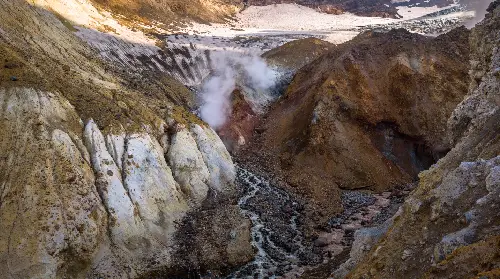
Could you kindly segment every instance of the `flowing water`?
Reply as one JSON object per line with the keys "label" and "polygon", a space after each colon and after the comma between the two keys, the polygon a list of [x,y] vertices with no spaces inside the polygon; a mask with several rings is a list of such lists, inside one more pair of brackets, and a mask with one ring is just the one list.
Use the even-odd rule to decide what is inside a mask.
{"label": "flowing water", "polygon": [[[403,197],[389,198],[390,192],[375,194],[357,191],[344,191],[341,196],[343,208],[343,212],[331,218],[327,234],[340,235],[340,238],[329,238],[328,247],[321,245],[313,245],[312,241],[306,239],[301,231],[303,218],[303,206],[289,194],[274,186],[264,179],[243,168],[237,167],[237,184],[241,192],[241,197],[238,203],[242,211],[252,222],[251,234],[253,246],[256,252],[254,260],[234,271],[227,279],[244,278],[295,278],[307,270],[313,269],[324,260],[333,260],[349,252],[353,239],[354,231],[365,226],[377,226],[393,215],[403,201]],[[334,249],[329,252],[324,249],[329,247]],[[407,196],[409,188],[402,193]],[[333,271],[334,265],[327,270]]]}
{"label": "flowing water", "polygon": [[237,181],[239,186],[244,192],[239,201],[239,205],[243,212],[252,222],[251,234],[252,238],[252,244],[256,251],[254,260],[232,273],[228,278],[276,278],[309,261],[312,254],[308,245],[304,244],[304,238],[299,228],[302,208],[298,202],[294,201],[292,197],[285,192],[273,186],[267,181],[238,166],[237,173]]}

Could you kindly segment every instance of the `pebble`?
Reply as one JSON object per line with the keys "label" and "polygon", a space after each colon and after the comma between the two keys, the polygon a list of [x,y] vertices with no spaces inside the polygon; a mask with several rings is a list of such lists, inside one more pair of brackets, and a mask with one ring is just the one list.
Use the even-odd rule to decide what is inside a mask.
{"label": "pebble", "polygon": [[19,79],[15,76],[12,76],[10,77],[11,81],[16,81]]}
{"label": "pebble", "polygon": [[404,250],[402,254],[402,255],[401,259],[404,260],[408,259],[411,256],[412,252],[411,250]]}
{"label": "pebble", "polygon": [[[329,221],[329,226],[325,226],[325,235],[314,240],[306,241],[300,233],[301,221],[303,206],[295,200],[286,192],[267,183],[262,182],[264,179],[240,169],[237,182],[241,184],[244,196],[249,186],[253,184],[259,188],[253,197],[239,206],[244,210],[252,211],[259,216],[259,221],[263,227],[261,231],[263,240],[256,235],[252,235],[254,241],[259,242],[267,255],[259,265],[269,274],[281,276],[304,265],[316,265],[329,259],[328,253],[321,253],[327,251],[333,256],[341,252],[351,246],[354,233],[358,228],[377,225],[393,215],[393,210],[404,199],[394,196],[390,191],[378,194],[356,191],[343,191],[341,197],[344,210],[341,214],[332,217]],[[255,275],[255,268],[250,268],[251,264],[235,272],[236,277],[228,278],[244,278],[237,276]],[[342,232],[341,236],[333,238],[332,232]],[[404,259],[411,256],[411,250],[403,254]],[[295,216],[295,225],[290,224],[291,216]],[[292,260],[288,255],[295,254],[296,259]],[[257,173],[266,172],[255,167]],[[269,266],[270,259],[275,262]]]}

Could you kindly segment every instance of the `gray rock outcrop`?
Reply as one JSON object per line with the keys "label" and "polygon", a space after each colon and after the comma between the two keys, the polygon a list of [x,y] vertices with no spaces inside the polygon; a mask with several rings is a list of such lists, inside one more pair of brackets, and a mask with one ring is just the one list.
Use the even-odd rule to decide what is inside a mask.
{"label": "gray rock outcrop", "polygon": [[471,64],[469,93],[453,112],[448,122],[450,140],[454,146],[452,150],[428,170],[421,173],[419,185],[403,205],[401,215],[397,217],[389,230],[347,278],[497,278],[500,266],[498,260],[498,247],[500,247],[500,140],[500,79],[496,71],[500,65],[500,32],[500,2],[497,0],[490,4],[486,18],[472,30],[470,41],[471,47]]}

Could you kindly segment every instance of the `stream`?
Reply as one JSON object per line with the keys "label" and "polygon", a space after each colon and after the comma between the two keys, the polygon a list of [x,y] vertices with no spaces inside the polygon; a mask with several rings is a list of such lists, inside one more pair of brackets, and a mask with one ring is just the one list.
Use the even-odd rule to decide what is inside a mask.
{"label": "stream", "polygon": [[[250,262],[238,268],[229,275],[226,279],[253,278],[297,278],[309,271],[315,270],[318,266],[340,261],[345,261],[354,239],[354,232],[362,228],[378,226],[393,215],[399,207],[410,190],[406,189],[399,194],[388,192],[377,194],[359,191],[343,191],[341,196],[343,212],[331,218],[328,229],[319,235],[319,239],[313,241],[305,238],[302,232],[303,212],[303,205],[286,192],[274,186],[264,179],[243,168],[237,166],[237,185],[241,192],[238,204],[243,214],[251,220],[251,243],[255,250],[255,258]],[[331,264],[327,269],[326,274],[332,272],[336,265]]]}
{"label": "stream", "polygon": [[267,181],[238,166],[237,171],[237,182],[244,192],[238,203],[242,211],[252,222],[251,234],[252,238],[252,244],[256,251],[254,260],[234,271],[228,278],[276,278],[302,265],[309,263],[317,257],[312,251],[312,245],[307,245],[299,228],[302,206],[287,193],[273,186]]}

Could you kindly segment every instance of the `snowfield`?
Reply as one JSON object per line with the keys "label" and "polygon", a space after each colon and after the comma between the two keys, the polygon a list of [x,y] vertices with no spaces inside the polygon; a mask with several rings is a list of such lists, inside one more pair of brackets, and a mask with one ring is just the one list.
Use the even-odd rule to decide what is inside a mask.
{"label": "snowfield", "polygon": [[[239,13],[234,21],[224,24],[213,24],[209,25],[193,23],[189,27],[181,29],[179,33],[168,37],[167,41],[173,44],[189,45],[193,44],[197,49],[222,50],[240,52],[254,52],[261,53],[293,40],[308,37],[315,37],[336,44],[346,42],[364,30],[374,28],[386,27],[395,28],[402,27],[418,33],[432,33],[427,24],[421,24],[421,22],[431,20],[433,26],[440,27],[435,30],[437,34],[448,27],[465,21],[474,16],[473,12],[456,11],[457,5],[440,8],[436,7],[398,7],[401,19],[356,16],[348,13],[337,15],[322,13],[314,9],[294,4],[277,4],[265,6],[252,6]],[[437,15],[432,17],[423,19],[422,17],[431,14]],[[427,29],[418,28],[419,25],[425,25]]]}
{"label": "snowfield", "polygon": [[[69,24],[79,37],[99,52],[102,57],[124,67],[136,70],[144,68],[166,72],[187,86],[198,87],[211,71],[209,63],[210,51],[216,51],[234,53],[242,53],[259,56],[264,52],[280,46],[291,41],[309,37],[313,37],[337,44],[346,42],[365,30],[388,30],[394,28],[404,28],[412,32],[433,35],[448,31],[474,16],[474,12],[467,12],[457,5],[440,8],[435,7],[398,7],[402,19],[396,19],[358,16],[347,13],[340,15],[321,13],[314,9],[294,4],[280,4],[264,6],[252,6],[237,14],[234,20],[224,24],[208,24],[192,23],[185,27],[173,26],[175,30],[165,30],[158,26],[144,26],[137,22],[139,28],[132,28],[123,24],[111,13],[95,8],[89,0],[33,0],[33,5],[54,11]],[[162,50],[158,44],[158,37],[153,38],[145,33],[160,34],[165,42],[166,48]],[[149,63],[144,64],[144,58],[149,59]]]}

